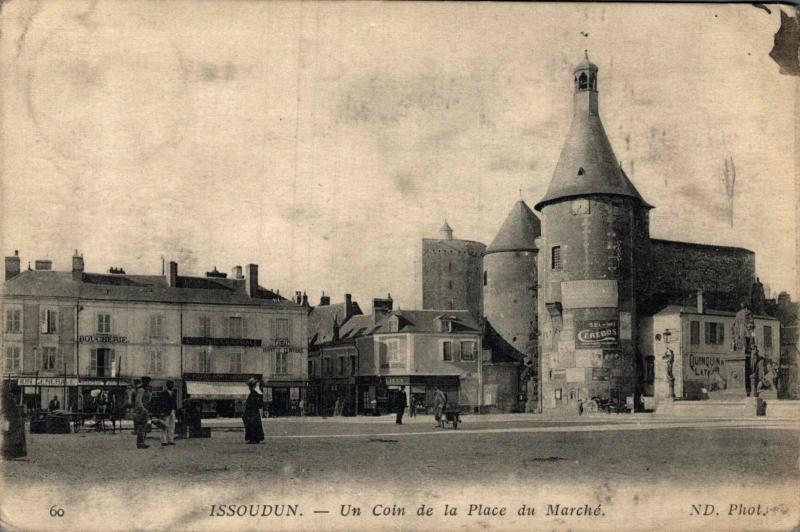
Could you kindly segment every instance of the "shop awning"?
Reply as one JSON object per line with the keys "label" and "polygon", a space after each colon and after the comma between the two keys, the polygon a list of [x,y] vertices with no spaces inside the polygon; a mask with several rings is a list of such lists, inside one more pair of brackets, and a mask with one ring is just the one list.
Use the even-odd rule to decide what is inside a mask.
{"label": "shop awning", "polygon": [[249,394],[249,389],[247,383],[233,382],[218,382],[196,381],[186,381],[187,393],[190,399],[219,400],[223,400],[246,399]]}

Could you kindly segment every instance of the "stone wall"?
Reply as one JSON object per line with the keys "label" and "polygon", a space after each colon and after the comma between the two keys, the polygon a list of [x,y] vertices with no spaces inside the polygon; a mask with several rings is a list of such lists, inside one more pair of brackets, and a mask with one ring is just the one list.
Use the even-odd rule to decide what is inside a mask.
{"label": "stone wall", "polygon": [[482,288],[483,264],[483,254],[486,247],[483,243],[464,240],[453,240],[422,239],[422,300],[424,309],[439,309],[468,310],[479,320],[483,314],[483,292]]}

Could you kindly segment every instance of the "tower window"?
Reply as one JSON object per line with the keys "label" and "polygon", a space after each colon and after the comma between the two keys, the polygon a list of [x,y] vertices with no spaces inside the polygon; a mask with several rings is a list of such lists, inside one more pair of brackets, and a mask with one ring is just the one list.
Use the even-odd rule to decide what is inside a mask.
{"label": "tower window", "polygon": [[580,167],[577,173],[578,176],[581,176],[585,174],[584,168]]}
{"label": "tower window", "polygon": [[451,289],[453,288],[453,285],[452,280],[448,280],[448,288]]}
{"label": "tower window", "polygon": [[483,285],[486,286],[488,281],[488,272],[486,269],[483,273]]}
{"label": "tower window", "polygon": [[584,90],[588,88],[588,81],[587,77],[585,73],[581,73],[578,79],[578,88],[580,89],[584,89]]}
{"label": "tower window", "polygon": [[562,269],[561,249],[560,246],[553,246],[551,252],[551,268],[557,271],[561,271]]}

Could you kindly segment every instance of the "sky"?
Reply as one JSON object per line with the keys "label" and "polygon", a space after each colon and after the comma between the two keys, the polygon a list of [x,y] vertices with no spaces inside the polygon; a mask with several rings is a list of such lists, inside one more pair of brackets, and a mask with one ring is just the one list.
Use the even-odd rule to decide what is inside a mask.
{"label": "sky", "polygon": [[[757,274],[773,291],[797,292],[797,165],[796,139],[797,79],[783,74],[768,55],[779,23],[779,6],[767,11],[744,5],[187,2],[11,2],[2,5],[2,163],[0,240],[6,256],[18,248],[24,262],[51,258],[55,269],[69,269],[76,248],[84,255],[88,272],[122,266],[128,273],[160,274],[162,259],[178,261],[180,274],[202,274],[214,267],[228,273],[236,264],[259,263],[261,285],[289,295],[304,289],[315,304],[323,291],[339,302],[350,292],[366,311],[372,298],[392,294],[396,307],[411,308],[421,304],[419,263],[422,237],[434,237],[445,218],[457,237],[489,243],[520,195],[531,207],[543,196],[559,156],[572,114],[572,66],[582,59],[584,48],[599,68],[600,114],[619,161],[646,200],[657,207],[651,213],[652,237],[745,247],[756,252]],[[722,166],[729,156],[735,161],[736,175],[733,228],[727,218]]]}

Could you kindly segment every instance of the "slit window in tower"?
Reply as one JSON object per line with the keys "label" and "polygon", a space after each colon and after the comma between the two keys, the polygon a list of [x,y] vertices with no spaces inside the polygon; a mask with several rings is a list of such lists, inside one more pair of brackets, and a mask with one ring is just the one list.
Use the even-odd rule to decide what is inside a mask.
{"label": "slit window in tower", "polygon": [[488,271],[485,270],[483,274],[483,285],[486,286],[488,281]]}
{"label": "slit window in tower", "polygon": [[578,176],[583,176],[585,173],[584,169],[581,167],[580,167],[577,173]]}
{"label": "slit window in tower", "polygon": [[561,271],[562,267],[561,250],[561,246],[554,246],[551,251],[551,268],[557,271]]}

